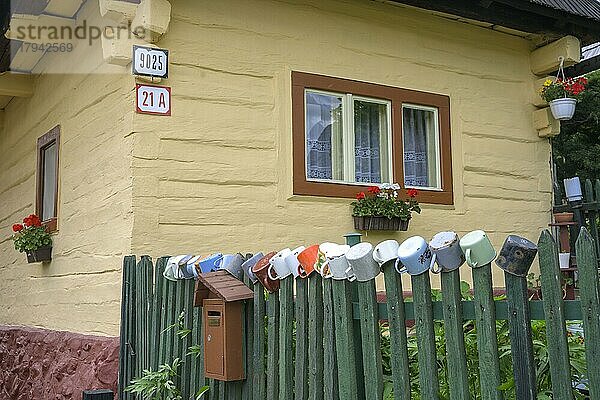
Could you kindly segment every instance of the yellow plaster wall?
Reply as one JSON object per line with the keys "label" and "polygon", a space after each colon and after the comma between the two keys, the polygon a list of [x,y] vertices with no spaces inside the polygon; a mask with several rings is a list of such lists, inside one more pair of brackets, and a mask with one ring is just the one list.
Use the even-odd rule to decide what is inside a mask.
{"label": "yellow plaster wall", "polygon": [[[535,241],[550,219],[551,191],[549,141],[539,138],[534,127],[530,90],[534,78],[529,65],[531,44],[524,39],[427,14],[417,10],[362,0],[334,1],[314,1],[174,0],[170,30],[158,45],[171,51],[170,78],[162,83],[173,87],[173,117],[135,116],[133,140],[133,251],[155,255],[269,250],[316,242],[343,240],[341,235],[353,231],[349,200],[292,196],[291,103],[291,70],[310,72],[450,95],[451,101],[452,146],[455,206],[423,206],[423,213],[413,218],[409,233],[371,233],[364,239],[375,243],[390,236],[400,240],[416,234],[429,238],[437,231],[451,229],[464,233],[481,227],[487,231],[498,249],[508,233],[517,233]],[[494,273],[494,284],[503,286],[502,274]],[[463,279],[470,278],[465,267]]]}
{"label": "yellow plaster wall", "polygon": [[[42,75],[35,80],[35,95],[30,98],[13,99],[4,112],[4,123],[0,125],[0,324],[36,326],[52,329],[107,335],[118,335],[119,325],[122,257],[130,253],[132,222],[131,134],[134,98],[133,79],[128,71],[124,69],[122,74]],[[35,195],[36,140],[56,125],[61,125],[60,147],[58,232],[54,236],[53,261],[47,265],[26,263],[24,254],[16,253],[11,238],[11,225],[35,210]],[[48,68],[67,70],[76,63],[78,67],[90,66],[89,70],[99,72],[92,67],[102,64],[102,49],[97,41],[94,46],[78,46],[72,54],[45,58],[44,62],[52,64],[38,66],[41,72]],[[97,2],[88,2],[90,8],[83,9],[83,15],[98,15]]]}

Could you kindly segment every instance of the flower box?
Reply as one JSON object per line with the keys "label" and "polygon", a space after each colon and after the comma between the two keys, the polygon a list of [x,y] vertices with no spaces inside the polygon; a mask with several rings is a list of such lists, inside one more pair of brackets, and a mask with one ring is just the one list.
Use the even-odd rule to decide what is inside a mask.
{"label": "flower box", "polygon": [[354,228],[358,230],[363,230],[367,231],[372,230],[401,231],[408,231],[409,220],[403,220],[397,217],[391,218],[391,219],[384,216],[354,216]]}
{"label": "flower box", "polygon": [[51,261],[52,257],[52,246],[44,246],[46,247],[41,247],[36,250],[27,253],[27,259],[28,263],[43,262]]}

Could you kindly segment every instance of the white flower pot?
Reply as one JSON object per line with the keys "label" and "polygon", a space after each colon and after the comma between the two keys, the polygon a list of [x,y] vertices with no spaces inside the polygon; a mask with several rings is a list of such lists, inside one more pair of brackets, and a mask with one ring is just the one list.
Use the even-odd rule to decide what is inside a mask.
{"label": "white flower pot", "polygon": [[576,104],[576,100],[571,98],[561,98],[549,102],[550,108],[555,119],[560,120],[569,120],[573,117],[575,110]]}
{"label": "white flower pot", "polygon": [[559,253],[559,265],[561,269],[565,269],[570,267],[570,253]]}

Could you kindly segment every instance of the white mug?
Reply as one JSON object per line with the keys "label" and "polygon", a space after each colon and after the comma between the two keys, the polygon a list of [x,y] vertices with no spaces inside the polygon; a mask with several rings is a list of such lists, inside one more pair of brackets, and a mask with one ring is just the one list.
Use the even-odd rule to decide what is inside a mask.
{"label": "white mug", "polygon": [[296,248],[285,258],[285,262],[289,271],[294,275],[294,279],[303,273],[303,269],[301,267],[297,257],[301,252],[305,250],[305,246],[301,246]]}
{"label": "white mug", "polygon": [[[398,273],[408,272],[411,275],[419,275],[433,268],[436,258],[435,254],[433,254],[426,241],[423,237],[417,236],[413,236],[404,241],[399,247],[398,252],[398,260],[396,263],[396,269]],[[398,266],[400,263],[404,266],[401,270]]]}
{"label": "white mug", "polygon": [[430,248],[436,256],[436,262],[439,268],[437,269],[432,269],[432,273],[447,272],[452,271],[459,268],[465,261],[465,256],[460,247],[459,242],[460,238],[456,233],[452,231],[440,232],[435,235],[429,243]]}
{"label": "white mug", "polygon": [[398,257],[398,252],[399,244],[396,240],[390,239],[392,240],[386,240],[380,243],[374,248],[373,255],[373,259],[381,266],[385,263],[389,261],[394,260]]}
{"label": "white mug", "polygon": [[[328,270],[331,277],[336,280],[343,280],[349,278],[347,274],[349,268],[350,268],[347,260],[345,255],[329,259],[325,262],[329,268]],[[325,270],[325,268],[322,269]]]}
{"label": "white mug", "polygon": [[[274,255],[269,261],[268,275],[270,279],[274,280],[279,279],[283,279],[293,273],[289,269],[285,260],[286,257],[292,253],[291,249],[285,248]],[[273,271],[276,271],[274,276]]]}
{"label": "white mug", "polygon": [[319,258],[315,268],[323,277],[327,279],[332,277],[332,273],[329,264],[329,260],[335,259],[340,257],[346,254],[351,247],[347,245],[341,245],[334,243],[326,242],[319,245]]}
{"label": "white mug", "polygon": [[361,242],[351,247],[346,256],[349,264],[352,269],[355,279],[362,283],[373,279],[380,273],[380,268],[373,258],[373,245],[367,242]]}

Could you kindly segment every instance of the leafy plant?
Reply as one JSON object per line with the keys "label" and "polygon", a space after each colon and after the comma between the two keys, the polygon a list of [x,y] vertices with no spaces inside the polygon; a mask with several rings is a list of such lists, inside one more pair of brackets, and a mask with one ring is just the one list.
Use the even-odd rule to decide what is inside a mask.
{"label": "leafy plant", "polygon": [[415,189],[408,189],[406,194],[409,198],[403,199],[399,194],[401,187],[397,184],[384,184],[380,186],[373,186],[368,188],[367,193],[363,192],[359,192],[356,197],[357,201],[353,202],[353,216],[383,216],[391,219],[395,217],[405,220],[409,220],[412,216],[412,212],[420,213],[421,209],[416,198],[419,192]]}
{"label": "leafy plant", "polygon": [[586,77],[580,77],[578,78],[569,78],[564,80],[560,79],[553,80],[551,79],[547,79],[540,90],[540,94],[543,99],[549,102],[557,99],[566,98],[576,98],[585,91],[588,81]]}
{"label": "leafy plant", "polygon": [[23,219],[23,223],[15,224],[12,227],[14,233],[13,236],[14,246],[16,250],[22,253],[31,253],[42,247],[52,246],[52,240],[49,233],[47,233],[46,228],[42,226],[40,218],[34,214],[32,214]]}
{"label": "leafy plant", "polygon": [[[552,385],[549,368],[549,358],[546,337],[546,321],[532,321],[532,333],[538,392],[538,399],[552,399]],[[499,363],[502,383],[499,388],[503,393],[506,400],[516,399],[514,384],[511,346],[507,321],[496,321],[496,327],[499,355]],[[477,344],[477,331],[474,321],[466,321],[463,326],[465,348],[467,363],[469,391],[473,399],[480,399],[479,362]],[[442,321],[434,321],[434,332],[436,344],[436,356],[440,386],[439,399],[450,399],[450,395],[448,371],[444,325]],[[569,347],[572,381],[585,387],[586,366],[584,340],[583,336],[577,333],[569,333],[567,338]],[[380,324],[382,361],[384,376],[384,400],[393,400],[393,386],[391,364],[390,331],[387,323]],[[415,327],[407,329],[407,342],[411,395],[413,399],[421,399],[421,392],[418,373],[418,351]],[[469,300],[473,298],[469,285],[465,282],[461,282],[461,291],[464,300]],[[432,294],[432,301],[440,301],[442,296],[441,291],[433,289]],[[573,389],[573,394],[576,399],[582,399],[586,398],[578,391]],[[505,296],[497,296],[495,300],[503,300]],[[409,298],[404,301],[413,301]]]}
{"label": "leafy plant", "polygon": [[144,370],[141,377],[133,379],[131,385],[124,389],[129,392],[141,395],[144,400],[182,400],[181,392],[176,386],[175,382],[178,376],[178,369],[181,364],[181,360],[177,357],[171,365],[167,364],[159,366],[158,371]]}

